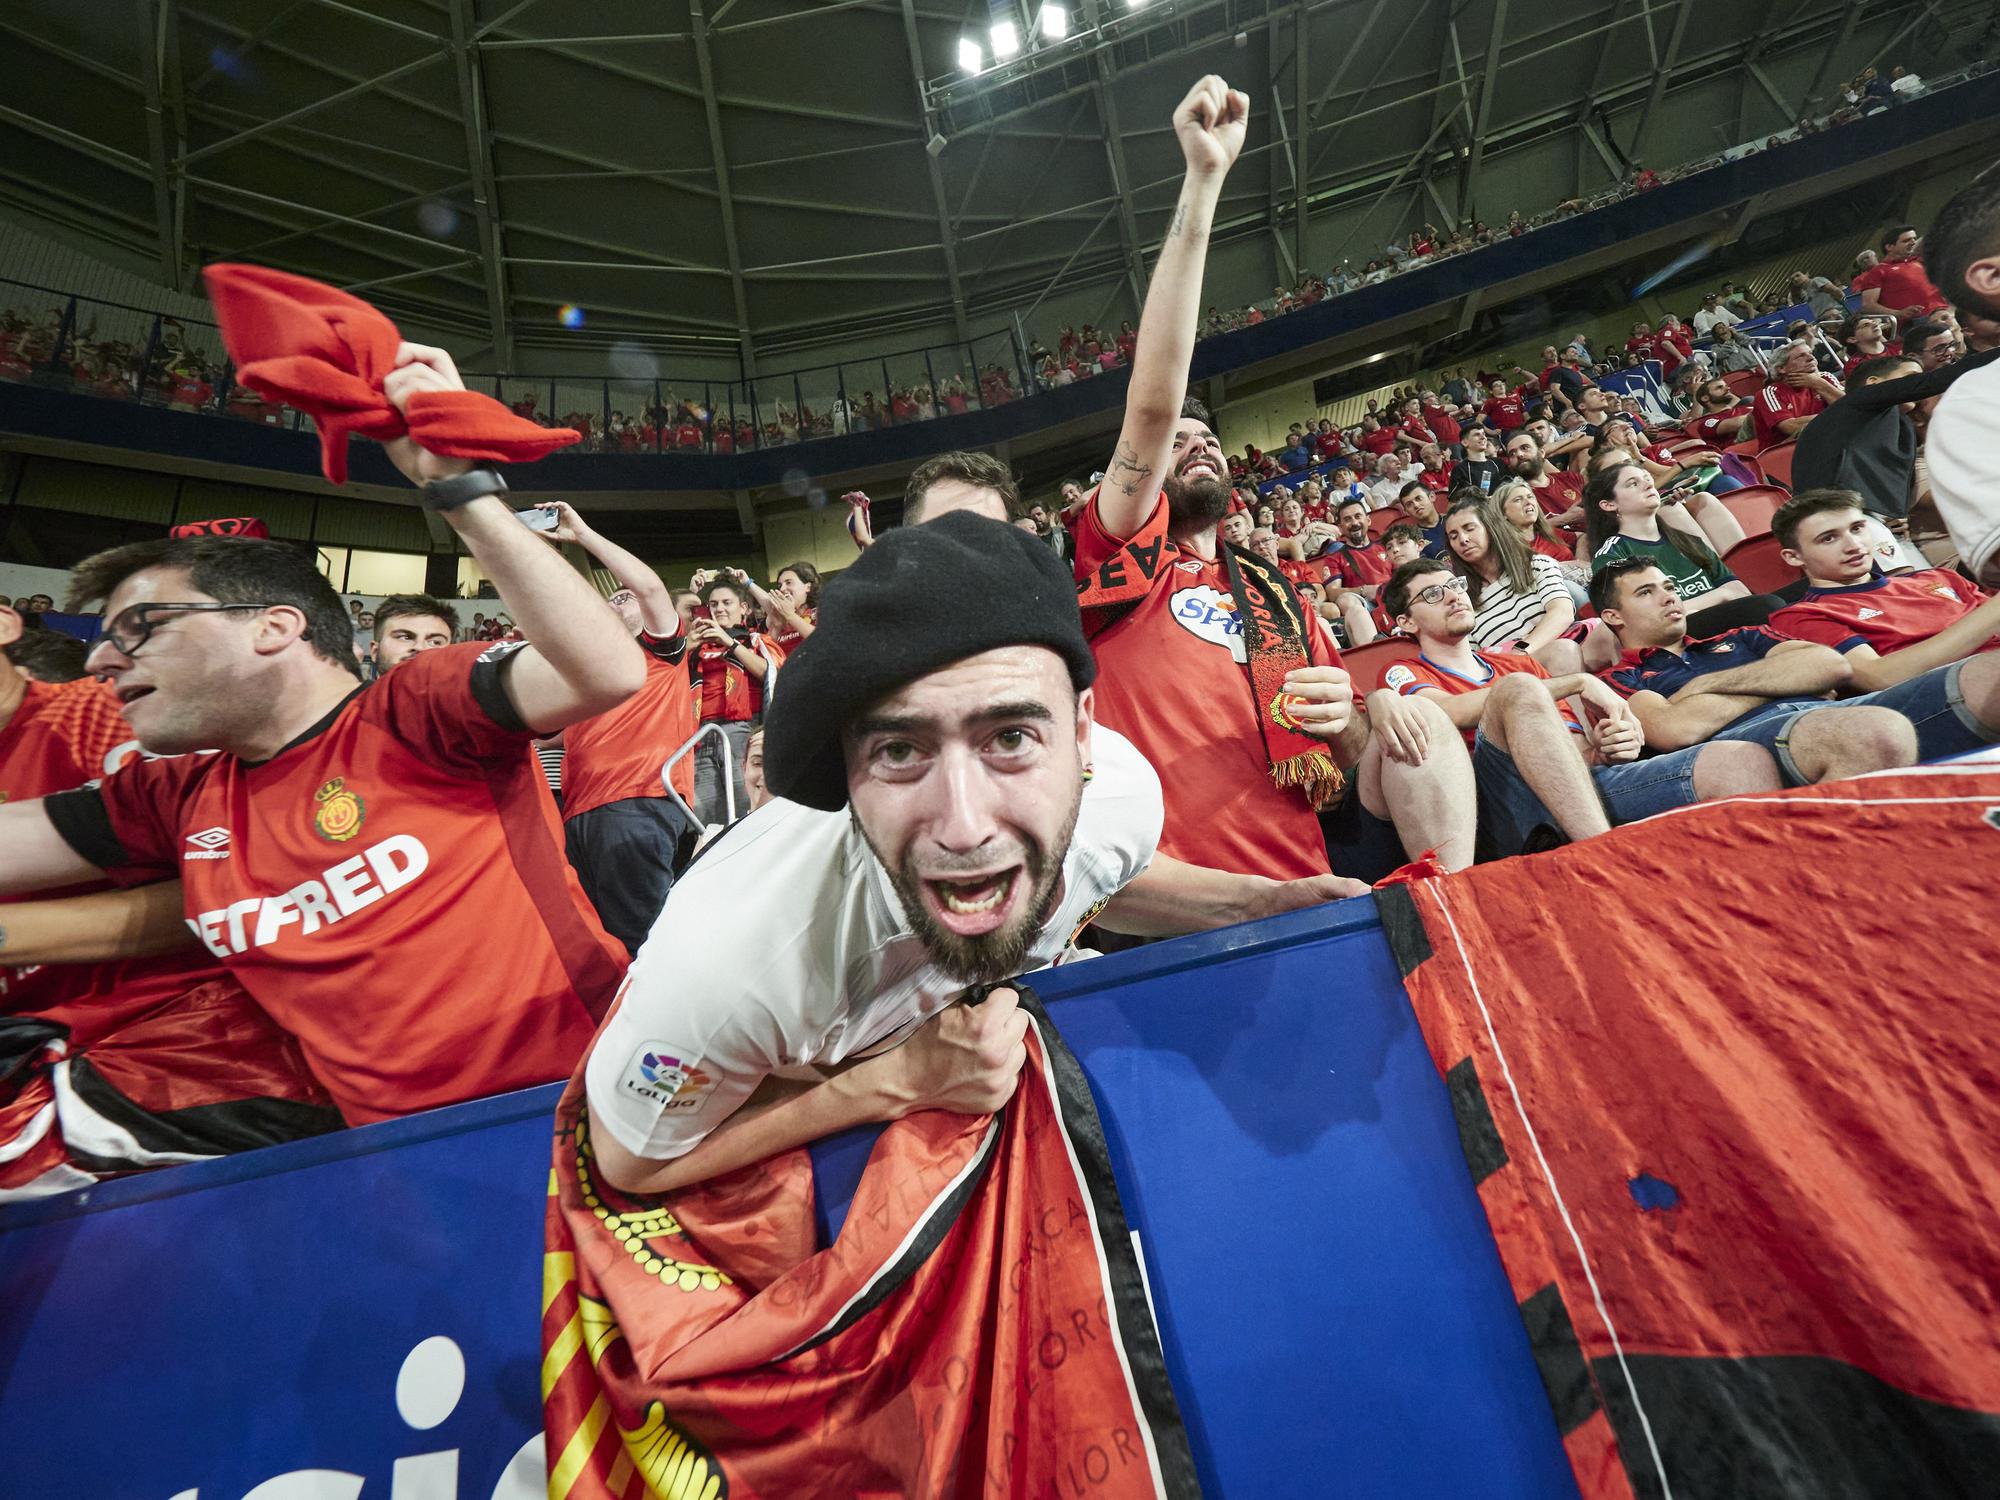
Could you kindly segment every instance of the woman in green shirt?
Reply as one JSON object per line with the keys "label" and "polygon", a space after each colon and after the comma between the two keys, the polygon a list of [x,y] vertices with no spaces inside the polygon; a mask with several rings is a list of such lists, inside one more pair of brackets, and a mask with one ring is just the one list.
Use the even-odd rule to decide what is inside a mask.
{"label": "woman in green shirt", "polygon": [[1587,542],[1593,572],[1625,558],[1641,557],[1658,565],[1672,583],[1687,612],[1686,624],[1689,637],[1697,640],[1740,626],[1763,623],[1783,601],[1750,593],[1702,538],[1660,521],[1662,500],[1654,478],[1642,463],[1609,464],[1590,477],[1584,495]]}

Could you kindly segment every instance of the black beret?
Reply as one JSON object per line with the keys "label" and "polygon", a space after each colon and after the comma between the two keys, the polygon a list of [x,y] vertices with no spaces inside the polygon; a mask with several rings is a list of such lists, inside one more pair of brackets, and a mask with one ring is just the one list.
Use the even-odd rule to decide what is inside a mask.
{"label": "black beret", "polygon": [[954,511],[927,523],[890,530],[824,586],[813,631],[784,662],[765,718],[765,779],[772,795],[828,811],[848,805],[847,780],[840,738],[843,727],[871,703],[936,670],[990,650],[1022,644],[1045,646],[1062,657],[1079,692],[1093,681],[1097,667],[1083,632],[1072,573],[1045,541],[1021,528],[964,511]]}

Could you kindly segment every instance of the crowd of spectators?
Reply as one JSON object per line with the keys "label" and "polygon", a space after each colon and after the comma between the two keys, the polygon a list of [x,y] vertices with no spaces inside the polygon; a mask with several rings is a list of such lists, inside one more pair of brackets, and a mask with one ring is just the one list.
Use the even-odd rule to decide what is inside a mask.
{"label": "crowd of spectators", "polygon": [[[584,452],[736,453],[928,420],[994,406],[1130,366],[1138,332],[1126,321],[1116,331],[1063,324],[1052,347],[1032,335],[1004,361],[988,361],[968,374],[961,345],[928,352],[953,364],[898,383],[880,361],[854,367],[880,373],[879,393],[864,375],[816,371],[805,377],[830,388],[816,406],[790,374],[758,382],[709,384],[698,397],[669,390],[630,408],[610,402],[566,406],[549,383],[502,377],[503,398],[517,414],[546,427],[577,430]],[[1899,64],[1882,71],[1871,67],[1845,84],[1835,106],[1782,132],[1687,163],[1656,170],[1631,161],[1617,181],[1596,194],[1565,200],[1529,215],[1515,209],[1497,228],[1476,217],[1444,227],[1427,221],[1393,237],[1358,267],[1346,260],[1327,271],[1308,269],[1261,301],[1231,309],[1209,307],[1199,326],[1203,338],[1247,327],[1494,243],[1558,225],[1564,220],[1763,149],[1846,124],[1917,97],[1931,87]],[[88,303],[70,307],[0,309],[0,380],[59,377],[92,394],[150,401],[190,410],[218,410],[249,420],[279,424],[304,420],[231,381],[221,352],[204,352],[181,319],[161,317],[150,339],[99,338]],[[1734,303],[1744,317],[1802,304],[1817,318],[1834,316],[1840,295],[1829,279],[1799,276],[1786,296]],[[1724,348],[1724,371],[1751,356]],[[1629,348],[1611,354],[1613,363],[1639,364]]]}
{"label": "crowd of spectators", "polygon": [[[0,608],[0,877],[4,998],[26,1041],[0,1092],[0,1197],[56,1191],[163,1159],[193,1159],[569,1075],[632,972],[638,1003],[658,1006],[689,963],[747,989],[768,964],[801,963],[852,1012],[798,1040],[774,1010],[741,1008],[674,1057],[601,1055],[588,1066],[596,1149],[608,1179],[633,1192],[684,1185],[891,1106],[813,1072],[739,1120],[733,1113],[783,1066],[838,1062],[895,1035],[938,1074],[894,1105],[982,1111],[1006,1096],[1019,1060],[949,1002],[963,989],[1060,956],[1086,919],[1099,946],[1274,913],[1576,840],[1693,802],[1903,767],[2000,739],[2000,603],[1984,592],[2000,553],[1993,436],[2000,431],[2000,183],[1976,181],[1941,212],[1928,240],[1897,224],[1854,285],[1884,305],[1786,340],[1758,370],[1716,371],[1743,300],[1721,288],[1688,318],[1636,323],[1618,351],[1551,343],[1538,371],[1448,372],[1374,403],[1352,427],[1296,423],[1281,455],[1230,453],[1189,387],[1210,226],[1243,139],[1249,101],[1207,78],[1175,112],[1187,177],[1137,330],[1121,329],[1131,386],[1102,474],[1033,505],[997,456],[947,452],[909,475],[899,532],[876,536],[866,495],[848,495],[856,579],[710,569],[681,592],[563,501],[517,517],[499,473],[395,439],[385,450],[494,586],[491,606],[411,595],[344,601],[303,551],[233,521],[100,552],[75,568],[67,607],[102,609],[88,642],[52,639],[48,594]],[[464,383],[445,352],[406,344],[381,393],[393,408]],[[159,1029],[228,1047],[230,1066],[162,1082]],[[133,1149],[119,1158],[76,1112],[110,1099]],[[1632,358],[1663,373],[1640,394],[1610,387]],[[776,912],[839,952],[768,936]],[[1762,470],[1783,449],[1796,463],[1790,491]],[[615,586],[597,590],[560,548],[574,548]],[[1762,545],[1754,581],[1730,566]]]}

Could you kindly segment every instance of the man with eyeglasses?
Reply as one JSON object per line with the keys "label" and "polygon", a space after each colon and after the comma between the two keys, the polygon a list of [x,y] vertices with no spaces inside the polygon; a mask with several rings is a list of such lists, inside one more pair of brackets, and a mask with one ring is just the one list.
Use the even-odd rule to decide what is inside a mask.
{"label": "man with eyeglasses", "polygon": [[1530,655],[1477,650],[1470,642],[1475,616],[1464,581],[1439,560],[1422,558],[1399,567],[1385,591],[1384,608],[1401,632],[1417,638],[1419,659],[1393,664],[1384,675],[1384,687],[1405,697],[1430,697],[1463,733],[1470,748],[1479,802],[1478,826],[1484,855],[1495,857],[1536,848],[1551,827],[1573,842],[1694,801],[1780,787],[1777,763],[1761,746],[1726,743],[1704,744],[1641,760],[1645,733],[1619,693],[1587,672],[1553,677]]}
{"label": "man with eyeglasses", "polygon": [[[275,1143],[336,1126],[339,1119],[288,1039],[210,955],[184,949],[160,954],[119,954],[107,941],[136,909],[157,908],[170,923],[179,917],[172,885],[141,890],[73,890],[48,901],[0,902],[0,1014],[7,1018],[9,1063],[0,1079],[0,1202],[85,1186],[105,1175]],[[32,665],[36,657],[19,613],[0,605],[0,804],[67,790],[113,771],[139,752],[112,694],[76,667],[53,675]]]}
{"label": "man with eyeglasses", "polygon": [[[106,628],[87,665],[110,680],[124,718],[144,749],[172,759],[132,761],[94,787],[0,805],[0,893],[48,889],[112,872],[119,881],[180,879],[186,928],[300,1044],[309,1065],[351,1124],[559,1078],[570,1070],[608,1006],[626,965],[570,874],[554,810],[529,748],[531,740],[617,706],[645,680],[640,647],[585,580],[512,515],[499,474],[426,452],[404,437],[387,450],[496,586],[531,640],[427,650],[363,689],[347,609],[304,550],[262,539],[194,537],[133,544],[88,558],[73,574],[73,603],[105,602]],[[446,353],[404,344],[384,393],[400,409],[415,393],[463,388]],[[156,942],[179,925],[171,913],[131,940]]]}

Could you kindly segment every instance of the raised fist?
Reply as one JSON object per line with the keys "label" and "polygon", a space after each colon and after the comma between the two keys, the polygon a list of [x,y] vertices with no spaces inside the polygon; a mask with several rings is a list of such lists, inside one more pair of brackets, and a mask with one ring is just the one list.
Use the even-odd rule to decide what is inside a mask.
{"label": "raised fist", "polygon": [[1174,112],[1173,122],[1189,171],[1202,176],[1222,176],[1236,161],[1245,140],[1250,100],[1245,92],[1230,90],[1223,79],[1211,73],[1198,81]]}

